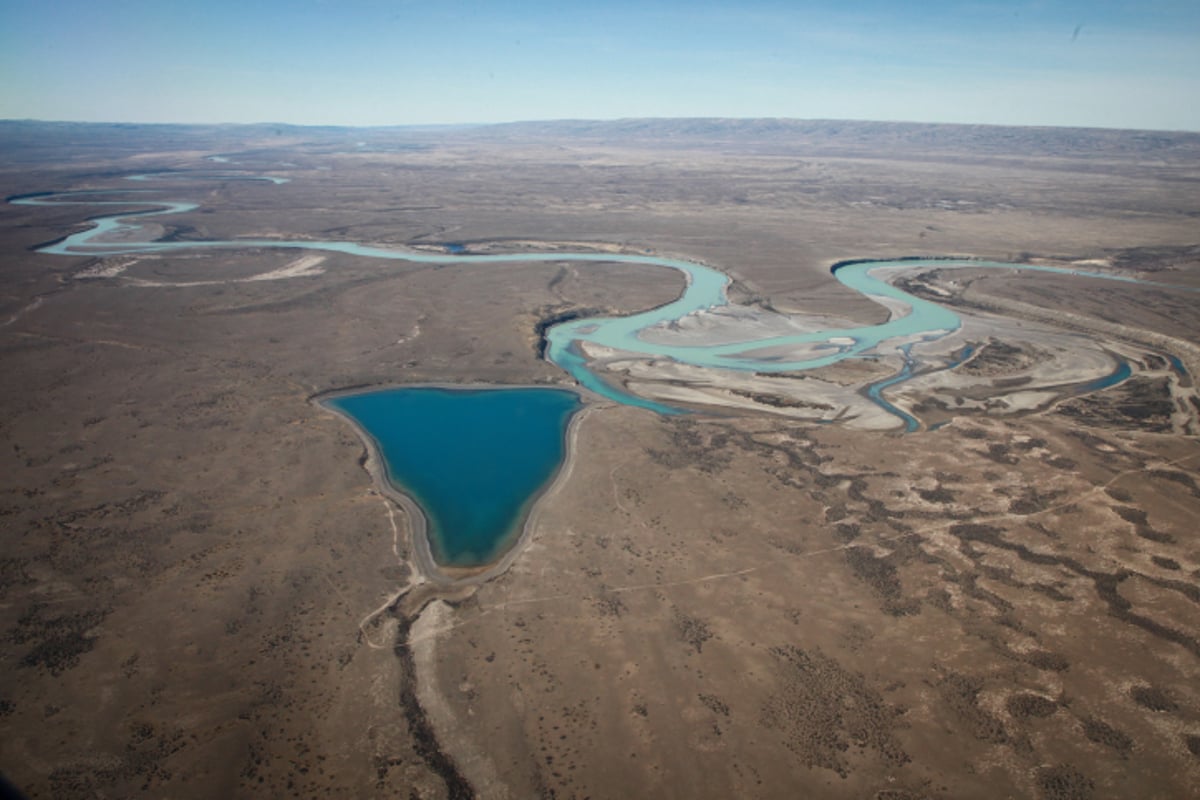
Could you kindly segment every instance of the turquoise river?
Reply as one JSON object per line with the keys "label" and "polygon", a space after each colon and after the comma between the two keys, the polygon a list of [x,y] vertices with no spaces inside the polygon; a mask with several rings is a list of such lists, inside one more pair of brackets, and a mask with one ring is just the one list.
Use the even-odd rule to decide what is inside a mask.
{"label": "turquoise river", "polygon": [[[581,346],[589,343],[641,356],[668,359],[700,367],[768,373],[806,370],[878,352],[888,345],[906,355],[904,372],[875,387],[868,396],[913,429],[913,420],[881,397],[882,389],[906,379],[912,368],[907,349],[915,342],[935,340],[958,329],[962,320],[951,310],[907,293],[886,281],[883,273],[926,268],[985,267],[1075,274],[1133,283],[1145,283],[1130,277],[1108,273],[972,260],[916,260],[847,262],[834,267],[835,278],[847,287],[899,311],[880,324],[713,345],[670,345],[646,342],[640,335],[645,329],[727,304],[728,275],[695,261],[649,255],[596,252],[559,252],[499,254],[435,253],[346,242],[255,238],[201,241],[154,241],[144,234],[147,220],[193,211],[197,204],[157,199],[161,189],[142,188],[33,194],[9,199],[19,205],[77,205],[100,208],[120,206],[127,210],[89,218],[90,227],[38,249],[46,254],[103,256],[205,249],[305,249],[424,264],[492,265],[562,261],[632,264],[670,268],[684,274],[687,286],[675,301],[629,316],[576,319],[551,326],[546,332],[546,357],[596,396],[665,414],[677,414],[681,410],[623,391],[591,370]],[[549,389],[501,390],[467,393],[406,389],[363,392],[326,401],[356,422],[377,445],[390,479],[418,502],[429,522],[429,544],[435,560],[444,567],[487,564],[511,541],[534,496],[545,486],[565,454],[564,431],[579,403],[576,393]],[[461,439],[451,448],[447,438],[425,437],[415,419],[440,420],[427,428],[450,438],[456,425],[475,430],[511,428],[530,449],[544,448],[531,460],[526,481],[506,487],[507,501],[474,508],[474,498],[488,498],[489,492],[465,483],[484,453],[468,454]],[[804,344],[810,356],[796,361],[761,354]],[[535,425],[522,408],[541,396],[550,407]],[[515,452],[514,442],[488,442],[480,447]],[[132,177],[143,182],[169,178],[169,172]],[[434,474],[445,483],[441,489],[425,479]],[[457,424],[444,424],[450,413],[457,414]],[[459,457],[458,468],[441,458]],[[285,181],[246,175],[247,180]],[[428,476],[422,470],[436,461]]]}

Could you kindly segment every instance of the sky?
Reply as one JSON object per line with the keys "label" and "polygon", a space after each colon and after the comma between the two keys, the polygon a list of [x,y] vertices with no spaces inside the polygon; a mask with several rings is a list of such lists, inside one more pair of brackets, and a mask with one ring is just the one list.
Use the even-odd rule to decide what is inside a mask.
{"label": "sky", "polygon": [[213,123],[236,122],[353,125],[457,124],[524,120],[650,117],[771,117],[1084,126],[1200,131],[1200,0],[982,0],[975,2],[868,0],[721,0],[594,0],[590,2],[439,0],[0,0],[0,118],[93,121]]}

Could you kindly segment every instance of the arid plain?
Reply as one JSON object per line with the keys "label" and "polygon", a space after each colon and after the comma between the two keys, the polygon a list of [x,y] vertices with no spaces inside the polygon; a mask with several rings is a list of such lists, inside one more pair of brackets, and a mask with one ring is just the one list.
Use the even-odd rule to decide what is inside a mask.
{"label": "arid plain", "polygon": [[[1200,784],[1200,456],[1195,378],[1200,368],[1200,134],[859,123],[695,120],[382,130],[0,123],[0,193],[155,189],[126,207],[4,205],[0,218],[0,636],[0,773],[31,797],[191,796],[1045,798],[1180,798]],[[33,252],[115,209],[153,208],[156,199],[197,202],[196,210],[151,220],[170,241],[246,238],[321,239],[479,253],[603,250],[693,258],[733,276],[732,299],[762,319],[813,315],[861,324],[885,320],[888,310],[838,284],[829,267],[845,259],[957,256],[1104,270],[1170,286],[978,269],[906,273],[904,286],[961,312],[970,361],[902,384],[887,397],[922,420],[912,435],[871,422],[859,390],[899,366],[884,359],[737,385],[660,364],[610,358],[608,376],[654,396],[684,398],[697,413],[672,418],[591,398],[563,478],[538,506],[527,539],[504,572],[478,585],[444,589],[416,571],[408,518],[373,482],[360,437],[312,399],[343,388],[419,383],[570,384],[540,353],[543,322],[579,312],[632,313],[676,298],[684,279],[667,268],[575,262],[425,266],[338,254],[255,248],[94,257]],[[1113,388],[1080,394],[1079,360],[1121,357],[1133,375]],[[794,386],[824,385],[819,403]],[[134,185],[128,175],[166,173]]]}

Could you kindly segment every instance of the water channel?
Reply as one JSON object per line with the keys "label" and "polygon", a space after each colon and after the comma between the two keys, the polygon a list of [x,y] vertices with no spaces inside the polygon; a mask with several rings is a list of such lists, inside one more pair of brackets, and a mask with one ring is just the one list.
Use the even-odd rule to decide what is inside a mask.
{"label": "water channel", "polygon": [[[642,357],[665,358],[697,367],[770,373],[802,371],[877,352],[883,344],[934,340],[957,330],[962,322],[956,313],[933,302],[910,295],[885,280],[883,275],[901,270],[968,268],[1014,269],[1078,275],[1132,283],[1145,283],[1121,274],[974,260],[905,260],[847,262],[834,267],[834,277],[844,285],[894,310],[888,322],[721,344],[667,344],[646,342],[639,334],[647,328],[678,321],[687,315],[727,305],[730,278],[718,270],[694,261],[650,255],[583,252],[472,254],[461,252],[434,253],[337,241],[257,239],[194,241],[138,241],[139,222],[193,211],[195,203],[156,200],[150,196],[155,189],[50,193],[13,198],[9,201],[20,205],[155,206],[153,210],[130,211],[90,218],[91,227],[38,249],[46,254],[103,256],[208,249],[256,248],[320,250],[362,257],[426,264],[492,264],[566,261],[633,264],[664,267],[682,272],[687,282],[684,292],[670,303],[627,316],[573,319],[548,328],[546,357],[595,394],[620,403],[673,415],[680,410],[630,393],[606,381],[590,369],[582,347],[588,343]],[[773,354],[806,345],[806,358],[787,359]],[[127,191],[134,199],[112,199]],[[881,401],[881,406],[895,414],[894,407]]]}
{"label": "water channel", "polygon": [[[898,271],[965,267],[1028,270],[1079,275],[1133,283],[1148,283],[1117,274],[971,260],[914,260],[846,262],[832,268],[838,282],[890,308],[890,319],[879,324],[714,344],[666,344],[649,342],[640,335],[649,328],[677,322],[688,315],[728,305],[729,276],[695,261],[650,255],[579,252],[470,254],[457,242],[436,253],[335,241],[248,238],[210,241],[163,241],[150,239],[147,222],[195,210],[195,203],[157,199],[158,188],[32,194],[9,199],[12,204],[139,208],[89,218],[89,228],[38,248],[39,253],[68,256],[110,256],[218,249],[305,249],[423,264],[495,265],[537,262],[583,262],[633,264],[675,269],[684,275],[687,287],[675,301],[628,316],[580,318],[553,325],[546,332],[546,357],[594,394],[616,402],[672,415],[681,410],[634,394],[608,382],[590,368],[583,348],[590,344],[636,356],[671,360],[699,367],[767,373],[792,372],[826,366],[845,359],[877,355],[888,345],[904,356],[902,371],[867,388],[867,396],[914,431],[917,421],[882,397],[884,390],[906,380],[916,371],[912,345],[935,340],[958,330],[962,321],[953,311],[899,289],[885,279]],[[437,565],[475,567],[493,562],[514,540],[531,506],[564,459],[568,421],[580,406],[577,393],[547,388],[458,391],[403,387],[342,395],[324,402],[356,423],[375,445],[389,479],[417,501],[428,523],[427,539]],[[1091,388],[1110,385],[1130,375],[1124,366]],[[144,183],[169,177],[171,172],[132,177]],[[803,358],[786,358],[788,348],[802,348]],[[527,449],[504,469],[505,457],[523,450]],[[971,355],[964,347],[958,361]]]}

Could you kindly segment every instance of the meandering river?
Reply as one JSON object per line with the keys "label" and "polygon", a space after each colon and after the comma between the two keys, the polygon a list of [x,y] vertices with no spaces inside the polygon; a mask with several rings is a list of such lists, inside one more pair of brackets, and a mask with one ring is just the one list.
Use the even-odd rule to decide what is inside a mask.
{"label": "meandering river", "polygon": [[[155,241],[139,235],[148,221],[195,210],[196,203],[158,200],[153,189],[39,193],[10,199],[20,205],[81,205],[92,207],[151,205],[151,210],[126,211],[90,218],[91,227],[41,248],[39,252],[61,255],[120,255],[184,250],[268,248],[317,250],[424,264],[492,264],[565,261],[637,264],[675,269],[686,277],[686,289],[674,302],[627,316],[577,319],[554,325],[547,332],[546,357],[571,375],[580,384],[601,397],[666,414],[680,413],[678,409],[632,394],[608,382],[591,370],[582,347],[591,344],[641,357],[664,358],[699,367],[767,373],[792,372],[821,367],[869,353],[892,341],[897,345],[937,339],[958,329],[962,322],[956,313],[931,301],[915,297],[887,282],[881,274],[898,270],[963,267],[1034,270],[1140,283],[1137,279],[1111,273],[972,260],[917,260],[848,262],[832,268],[840,283],[892,309],[891,318],[885,323],[715,344],[667,344],[647,341],[640,334],[648,328],[678,321],[691,314],[727,305],[730,277],[713,268],[693,261],[659,256],[594,252],[560,252],[497,254],[433,253],[346,242],[297,239],[241,239],[198,241]],[[870,396],[891,414],[899,413],[875,391]],[[791,348],[803,348],[804,358],[780,357]],[[885,384],[890,387],[907,377],[907,370]],[[136,179],[166,177],[170,173],[158,173]],[[248,174],[241,179],[262,179]]]}
{"label": "meandering river", "polygon": [[[714,268],[689,260],[646,255],[581,252],[468,254],[457,244],[438,254],[346,242],[255,238],[201,241],[160,241],[157,220],[195,210],[196,203],[157,199],[158,188],[38,193],[9,199],[17,205],[68,205],[127,209],[89,218],[90,227],[38,249],[42,253],[71,256],[113,256],[213,249],[304,249],[423,264],[496,264],[563,261],[632,264],[669,268],[683,273],[687,286],[675,301],[628,316],[577,319],[553,325],[546,332],[546,357],[594,394],[625,404],[674,415],[680,410],[634,394],[604,380],[589,365],[588,345],[628,356],[670,360],[699,367],[772,373],[806,370],[890,350],[902,354],[905,366],[893,376],[867,387],[867,396],[913,431],[918,421],[883,398],[883,390],[909,379],[915,370],[913,345],[941,338],[960,328],[961,320],[953,311],[899,289],[886,280],[887,272],[930,268],[983,267],[1078,274],[1126,282],[1143,282],[1115,274],[970,260],[851,261],[832,268],[837,281],[890,309],[886,323],[711,344],[644,336],[647,329],[676,324],[688,316],[727,306],[730,277]],[[425,565],[433,575],[442,567],[482,567],[496,561],[517,538],[534,500],[561,464],[567,445],[563,433],[580,402],[574,393],[556,389],[534,389],[451,392],[435,389],[407,388],[346,395],[325,401],[360,426],[378,451],[387,476],[416,500],[429,523],[425,535],[434,563]],[[1110,385],[1130,375],[1124,363],[1102,385]],[[169,179],[171,172],[131,176],[141,182]],[[524,448],[521,469],[515,469],[508,456]],[[216,176],[221,179],[264,180],[261,176]],[[490,454],[487,469],[479,465],[484,450]],[[970,348],[963,347],[957,361],[970,357]]]}

